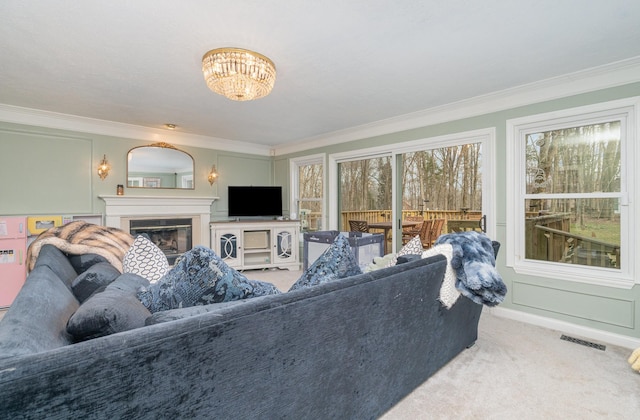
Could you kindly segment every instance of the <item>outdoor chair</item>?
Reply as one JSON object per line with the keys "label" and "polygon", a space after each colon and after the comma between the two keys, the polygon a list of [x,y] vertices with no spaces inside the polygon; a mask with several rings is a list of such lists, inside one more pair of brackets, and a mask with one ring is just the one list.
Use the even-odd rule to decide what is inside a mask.
{"label": "outdoor chair", "polygon": [[430,225],[426,231],[424,237],[421,235],[422,244],[425,249],[430,248],[441,234],[444,225],[445,219],[432,219]]}
{"label": "outdoor chair", "polygon": [[421,227],[419,234],[422,244],[425,249],[429,247],[428,245],[430,242],[430,237],[431,227],[433,223],[433,219],[429,219],[424,221]]}
{"label": "outdoor chair", "polygon": [[369,231],[369,226],[367,221],[357,220],[349,220],[349,225],[350,231],[355,232],[363,232],[368,233]]}
{"label": "outdoor chair", "polygon": [[407,216],[404,221],[419,222],[414,226],[403,228],[402,235],[402,239],[403,245],[408,242],[416,236],[419,235],[421,230],[424,223],[424,219],[423,216]]}

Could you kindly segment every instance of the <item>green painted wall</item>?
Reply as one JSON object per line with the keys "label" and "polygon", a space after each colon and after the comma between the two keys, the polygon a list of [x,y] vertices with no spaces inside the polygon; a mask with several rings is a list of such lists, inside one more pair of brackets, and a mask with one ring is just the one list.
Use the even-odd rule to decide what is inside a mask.
{"label": "green painted wall", "polygon": [[[146,141],[21,125],[0,122],[0,215],[30,214],[34,215],[104,213],[104,203],[97,197],[102,194],[115,194],[117,184],[126,184],[126,154],[130,148],[151,143]],[[195,190],[177,190],[125,189],[126,195],[220,196],[212,207],[212,220],[225,219],[227,210],[226,191],[227,185],[284,185],[284,207],[288,210],[289,182],[289,158],[320,153],[329,154],[403,142],[491,127],[496,129],[496,153],[497,169],[496,200],[497,240],[506,245],[506,123],[508,119],[640,95],[640,82],[628,85],[510,109],[484,115],[330,146],[311,149],[304,152],[273,158],[177,145],[195,158]],[[503,251],[497,261],[498,268],[509,288],[509,293],[503,307],[640,339],[640,286],[624,289],[597,286],[532,276],[518,275],[506,265]],[[98,178],[95,168],[104,153],[113,167],[110,176],[103,181]],[[221,178],[211,187],[206,178],[212,164],[216,164]]]}
{"label": "green painted wall", "polygon": [[[640,284],[628,289],[612,288],[518,274],[505,265],[505,247],[497,260],[497,266],[509,289],[508,295],[501,307],[520,311],[626,336],[640,338]],[[497,169],[496,200],[497,240],[506,245],[506,123],[509,119],[635,96],[640,96],[640,82],[627,85],[514,108],[475,117],[462,119],[445,123],[323,147],[316,148],[302,152],[280,157],[280,159],[323,153],[330,154],[435,137],[455,133],[492,127],[496,128],[496,155]],[[288,174],[278,170],[275,183],[286,185],[289,181]]]}
{"label": "green painted wall", "polygon": [[[189,153],[195,160],[194,190],[126,188],[126,153],[134,147],[152,144],[148,141],[122,138],[0,122],[0,215],[42,215],[95,214],[104,213],[104,203],[98,195],[115,195],[117,184],[125,185],[125,195],[140,196],[203,196],[220,197],[212,204],[212,220],[227,218],[227,185],[273,185],[272,157],[259,156],[178,145],[176,147]],[[101,181],[96,172],[97,165],[105,154],[111,166],[110,176]],[[218,181],[212,187],[207,180],[207,176],[214,163],[220,175]]]}

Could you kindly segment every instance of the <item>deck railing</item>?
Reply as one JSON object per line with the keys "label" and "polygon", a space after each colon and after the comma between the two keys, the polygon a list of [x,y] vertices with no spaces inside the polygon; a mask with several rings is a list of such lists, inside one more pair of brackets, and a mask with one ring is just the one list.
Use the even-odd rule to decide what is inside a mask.
{"label": "deck railing", "polygon": [[535,225],[533,235],[534,241],[532,249],[527,249],[527,258],[557,262],[562,262],[592,266],[612,268],[620,267],[620,246],[573,234],[561,230],[539,225]]}
{"label": "deck railing", "polygon": [[[620,267],[620,246],[577,235],[570,233],[571,213],[559,213],[541,216],[536,213],[528,213],[525,224],[526,240],[526,253],[525,258],[530,259],[569,263],[613,268]],[[445,219],[444,232],[459,232],[473,230],[481,231],[480,222],[482,211],[442,210],[406,210],[401,213],[403,219],[409,216],[423,216],[425,220],[432,219]],[[391,210],[369,210],[367,211],[346,211],[341,213],[340,229],[348,230],[348,220],[364,220],[370,223],[382,222],[391,220]],[[311,219],[317,219],[320,215],[315,216],[311,214]]]}
{"label": "deck railing", "polygon": [[[459,227],[460,224],[466,225],[475,224],[479,230],[479,221],[482,216],[482,211],[442,210],[429,210],[423,211],[409,210],[405,210],[401,212],[403,221],[408,216],[423,216],[425,220],[434,219],[445,219],[445,225],[442,232],[461,231],[458,229],[451,230],[455,227]],[[369,210],[367,211],[347,211],[341,213],[341,223],[340,225],[342,229],[348,229],[348,220],[364,220],[370,223],[382,222],[391,220],[391,210]],[[470,230],[468,227],[463,230]],[[463,223],[455,223],[459,221]],[[451,226],[448,225],[451,221]]]}

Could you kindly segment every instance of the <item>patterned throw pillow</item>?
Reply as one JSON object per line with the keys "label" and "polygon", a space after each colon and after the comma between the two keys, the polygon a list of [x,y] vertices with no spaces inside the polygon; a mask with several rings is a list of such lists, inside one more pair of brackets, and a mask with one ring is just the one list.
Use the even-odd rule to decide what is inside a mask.
{"label": "patterned throw pillow", "polygon": [[141,289],[137,295],[138,299],[153,313],[165,310],[224,302],[281,293],[273,284],[249,279],[229,266],[210,249],[203,246],[196,246],[177,260],[173,268],[157,282]]}
{"label": "patterned throw pillow", "polygon": [[344,235],[339,234],[334,241],[291,287],[289,291],[295,290],[301,288],[314,286],[331,281],[362,273],[349,244],[348,240]]}
{"label": "patterned throw pillow", "polygon": [[135,239],[132,245],[125,255],[123,261],[123,272],[136,274],[147,279],[151,283],[155,283],[168,272],[170,268],[166,256],[156,245],[143,235],[139,235]]}
{"label": "patterned throw pillow", "polygon": [[395,256],[391,261],[389,261],[386,267],[390,267],[397,264],[397,258],[404,255],[420,255],[424,251],[421,240],[419,235],[417,235],[408,242],[403,247]]}

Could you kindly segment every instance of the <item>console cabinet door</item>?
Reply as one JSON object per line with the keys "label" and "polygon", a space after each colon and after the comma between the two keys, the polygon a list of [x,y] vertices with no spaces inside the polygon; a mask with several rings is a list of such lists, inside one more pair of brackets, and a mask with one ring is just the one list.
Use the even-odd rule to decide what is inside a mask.
{"label": "console cabinet door", "polygon": [[233,267],[242,267],[243,264],[242,259],[242,239],[241,230],[237,229],[217,229],[214,236],[215,240],[214,249],[219,256],[223,259],[228,266]]}
{"label": "console cabinet door", "polygon": [[273,244],[273,262],[276,264],[282,264],[293,263],[297,261],[298,244],[297,229],[293,227],[274,228],[272,232]]}

